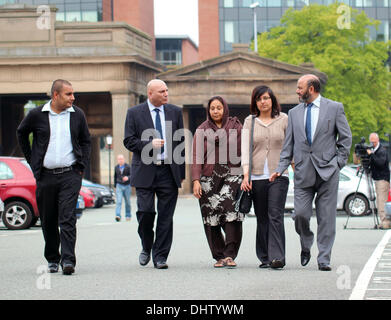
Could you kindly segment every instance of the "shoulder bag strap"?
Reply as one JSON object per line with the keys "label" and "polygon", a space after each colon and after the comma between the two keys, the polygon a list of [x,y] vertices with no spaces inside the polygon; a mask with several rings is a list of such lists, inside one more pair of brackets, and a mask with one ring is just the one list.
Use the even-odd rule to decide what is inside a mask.
{"label": "shoulder bag strap", "polygon": [[250,140],[249,157],[249,182],[251,181],[252,165],[252,161],[253,161],[252,157],[253,151],[253,144],[254,128],[254,124],[256,115],[253,115],[252,118],[251,127]]}

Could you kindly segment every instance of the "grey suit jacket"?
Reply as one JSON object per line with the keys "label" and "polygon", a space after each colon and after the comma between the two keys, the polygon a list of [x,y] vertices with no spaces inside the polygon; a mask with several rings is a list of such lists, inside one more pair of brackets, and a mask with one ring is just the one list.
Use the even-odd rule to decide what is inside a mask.
{"label": "grey suit jacket", "polygon": [[301,103],[291,110],[288,115],[288,125],[284,144],[280,156],[280,161],[276,171],[280,173],[284,172],[290,164],[293,158],[295,164],[294,179],[295,186],[301,188],[309,187],[315,185],[316,171],[324,181],[328,181],[337,168],[341,169],[347,162],[352,142],[352,137],[350,128],[345,115],[342,103],[337,102],[321,97],[319,115],[318,121],[311,147],[308,143],[305,132],[304,118],[305,104]]}

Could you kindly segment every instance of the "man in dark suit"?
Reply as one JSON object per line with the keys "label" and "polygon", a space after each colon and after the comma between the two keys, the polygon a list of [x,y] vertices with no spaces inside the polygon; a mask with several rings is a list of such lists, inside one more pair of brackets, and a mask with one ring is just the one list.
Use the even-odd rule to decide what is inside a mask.
{"label": "man in dark suit", "polygon": [[[139,259],[141,265],[147,265],[150,260],[151,252],[155,268],[164,269],[168,267],[166,262],[171,247],[173,234],[173,216],[177,200],[178,191],[185,176],[184,151],[184,138],[183,133],[180,138],[175,137],[183,128],[182,109],[168,103],[168,90],[166,85],[162,80],[154,79],[149,82],[147,87],[148,99],[145,103],[129,108],[126,119],[124,143],[125,147],[133,153],[131,173],[131,183],[136,189],[138,211],[137,216],[139,225],[138,232],[141,239],[142,249]],[[158,216],[156,230],[156,238],[153,230],[156,213],[154,199],[157,195],[157,212]]]}
{"label": "man in dark suit", "polygon": [[332,247],[334,242],[336,230],[336,213],[339,177],[339,171],[347,162],[352,141],[352,136],[342,103],[330,100],[320,95],[320,80],[314,75],[310,74],[302,76],[298,81],[296,92],[301,103],[289,111],[285,140],[280,156],[280,161],[275,173],[270,176],[272,181],[286,170],[293,158],[295,164],[294,177],[294,192],[295,228],[300,237],[301,247],[301,263],[304,267],[310,260],[310,250],[314,240],[314,235],[310,228],[310,221],[312,214],[312,204],[315,197],[316,215],[318,224],[317,243],[319,252],[317,260],[319,271],[331,271],[330,263]]}
{"label": "man in dark suit", "polygon": [[126,163],[123,155],[119,154],[117,157],[117,164],[114,169],[114,180],[116,191],[116,215],[115,219],[118,223],[121,219],[121,213],[122,199],[126,200],[125,201],[125,212],[126,220],[129,221],[131,220],[131,208],[130,199],[131,193],[130,178],[130,174],[131,170],[129,164]]}
{"label": "man in dark suit", "polygon": [[[74,273],[76,262],[75,252],[76,236],[76,217],[75,210],[81,184],[83,172],[88,165],[90,152],[90,136],[85,116],[82,110],[73,104],[75,99],[72,85],[68,81],[59,79],[53,82],[51,90],[51,100],[47,103],[30,111],[20,124],[17,130],[18,140],[25,157],[32,169],[37,184],[36,195],[45,243],[44,255],[48,263],[49,273],[58,272],[60,263],[65,276]],[[30,145],[29,136],[31,132],[33,136],[32,147]],[[59,250],[61,244],[61,255]]]}

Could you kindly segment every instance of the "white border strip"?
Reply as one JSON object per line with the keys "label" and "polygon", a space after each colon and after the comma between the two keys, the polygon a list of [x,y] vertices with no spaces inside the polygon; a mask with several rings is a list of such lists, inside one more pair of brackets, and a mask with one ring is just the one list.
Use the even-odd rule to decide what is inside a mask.
{"label": "white border strip", "polygon": [[365,266],[357,280],[356,284],[348,300],[363,300],[370,280],[379,260],[381,257],[385,248],[389,241],[391,237],[391,230],[388,230],[385,234],[382,239],[377,246],[375,250],[370,258],[367,262]]}

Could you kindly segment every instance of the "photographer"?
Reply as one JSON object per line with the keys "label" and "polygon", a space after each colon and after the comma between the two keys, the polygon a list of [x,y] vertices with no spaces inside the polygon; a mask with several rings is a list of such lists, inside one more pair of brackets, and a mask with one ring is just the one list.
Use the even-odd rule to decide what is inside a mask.
{"label": "photographer", "polygon": [[373,149],[367,149],[367,152],[370,157],[370,166],[372,174],[372,177],[375,182],[376,193],[376,197],[378,212],[380,219],[380,229],[390,229],[390,221],[386,218],[385,209],[385,203],[387,200],[390,187],[390,177],[389,162],[388,153],[386,149],[381,145],[379,141],[379,137],[377,133],[371,133],[369,137],[369,142],[373,145]]}

